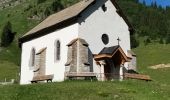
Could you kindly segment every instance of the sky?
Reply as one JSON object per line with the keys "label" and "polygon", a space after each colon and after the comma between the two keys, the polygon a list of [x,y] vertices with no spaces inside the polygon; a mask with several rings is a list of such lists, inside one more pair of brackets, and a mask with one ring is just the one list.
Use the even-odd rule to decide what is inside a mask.
{"label": "sky", "polygon": [[144,1],[145,1],[147,5],[151,5],[152,2],[156,2],[157,4],[162,6],[163,7],[170,6],[170,0],[138,0],[142,3]]}

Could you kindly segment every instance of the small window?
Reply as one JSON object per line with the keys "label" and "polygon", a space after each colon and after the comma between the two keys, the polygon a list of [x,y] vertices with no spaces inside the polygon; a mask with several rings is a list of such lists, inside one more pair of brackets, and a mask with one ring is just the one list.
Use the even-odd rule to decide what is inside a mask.
{"label": "small window", "polygon": [[106,46],[109,42],[109,36],[107,34],[103,34],[102,37],[102,41]]}
{"label": "small window", "polygon": [[59,40],[56,41],[55,50],[55,59],[56,61],[60,60],[60,54],[61,44]]}
{"label": "small window", "polygon": [[35,49],[33,47],[30,54],[30,67],[33,67],[35,64]]}
{"label": "small window", "polygon": [[103,6],[102,4],[102,9],[105,13],[107,10],[107,8],[105,4]]}

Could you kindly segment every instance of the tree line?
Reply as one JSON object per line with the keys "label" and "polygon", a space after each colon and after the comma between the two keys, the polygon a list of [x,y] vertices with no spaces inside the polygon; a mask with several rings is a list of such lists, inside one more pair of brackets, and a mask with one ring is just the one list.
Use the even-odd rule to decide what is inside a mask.
{"label": "tree line", "polygon": [[145,45],[146,45],[153,42],[157,42],[161,44],[169,44],[170,42],[170,7],[164,8],[160,7],[162,6],[157,6],[157,4],[155,2],[150,5],[152,6],[146,6],[144,1],[144,4],[140,4],[139,5],[138,0],[117,0],[119,4],[123,10],[123,11],[128,17],[128,18],[132,24],[135,30],[135,34],[133,35],[131,40],[132,44],[132,47],[137,47],[141,41],[137,40],[141,37],[145,40],[143,41]]}

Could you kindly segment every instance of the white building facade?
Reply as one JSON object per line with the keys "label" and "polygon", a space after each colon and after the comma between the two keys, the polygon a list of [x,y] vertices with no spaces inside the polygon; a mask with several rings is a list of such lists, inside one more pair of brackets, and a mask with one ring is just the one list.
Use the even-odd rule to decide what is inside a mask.
{"label": "white building facade", "polygon": [[[123,64],[128,69],[128,65],[127,54],[128,50],[131,50],[130,45],[130,35],[132,32],[132,28],[125,18],[117,5],[114,0],[84,0],[62,11],[57,14],[54,14],[50,16],[36,27],[24,35],[20,40],[22,50],[21,69],[20,84],[30,84],[34,77],[46,75],[53,75],[53,81],[58,81],[56,82],[64,81],[66,72],[83,73],[100,73],[96,76],[104,76],[102,77],[96,77],[100,80],[105,80],[106,75],[103,73],[112,73],[116,70],[115,63],[111,64],[110,59],[113,60],[117,57],[124,60],[119,61],[119,65]],[[101,56],[105,54],[104,52],[100,54],[104,47],[105,48],[109,49],[110,46],[111,53],[104,56]],[[109,69],[104,68],[104,65],[102,69],[100,62],[103,61],[109,65]],[[82,70],[83,66],[87,67],[87,66],[92,70]],[[122,75],[122,68],[121,71],[119,66],[117,74]],[[34,74],[41,70],[45,73]],[[37,56],[44,52],[45,57],[43,56]],[[75,39],[80,40],[80,42],[73,41]],[[61,18],[60,23],[58,20],[60,15]],[[68,45],[72,40],[73,42],[68,47]],[[103,70],[113,70],[106,72]],[[39,67],[44,66],[43,70]],[[87,55],[82,57],[83,53]],[[73,61],[78,63],[74,65]],[[72,67],[72,71],[68,70]],[[68,50],[70,46],[71,51]],[[69,62],[68,59],[72,59]],[[82,66],[79,64],[85,64]],[[113,54],[117,54],[116,56]],[[119,47],[113,47],[118,46]]]}

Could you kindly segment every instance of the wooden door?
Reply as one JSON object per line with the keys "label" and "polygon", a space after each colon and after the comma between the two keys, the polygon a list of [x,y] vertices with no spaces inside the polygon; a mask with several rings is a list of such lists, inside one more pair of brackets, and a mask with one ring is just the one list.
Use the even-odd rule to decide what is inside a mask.
{"label": "wooden door", "polygon": [[112,65],[111,67],[110,64],[111,63],[113,62],[109,62],[112,60],[105,60],[106,64],[104,67],[104,71],[106,80],[110,80],[112,72],[111,74],[112,71],[111,70]]}

